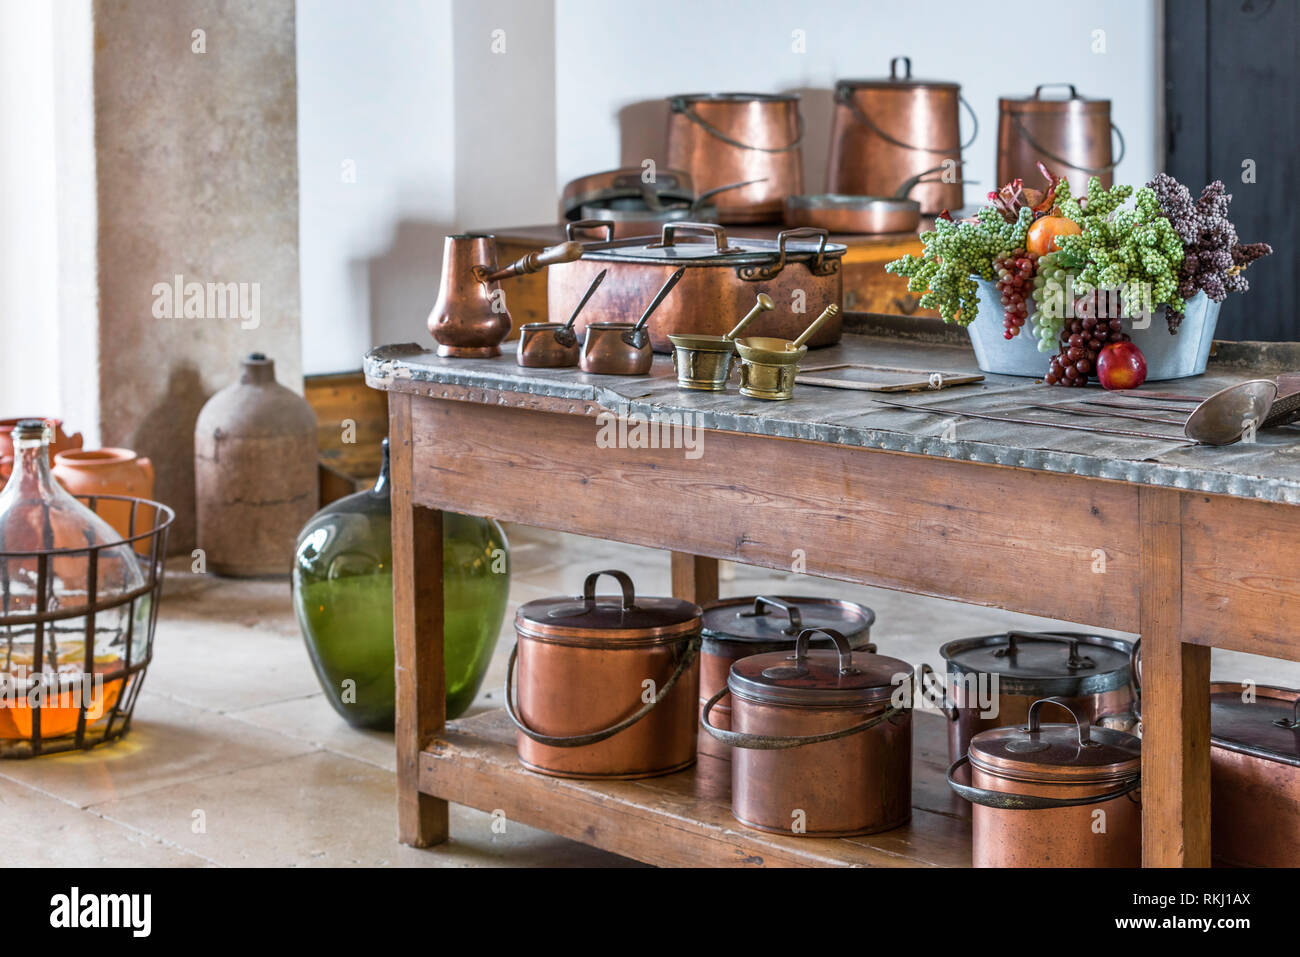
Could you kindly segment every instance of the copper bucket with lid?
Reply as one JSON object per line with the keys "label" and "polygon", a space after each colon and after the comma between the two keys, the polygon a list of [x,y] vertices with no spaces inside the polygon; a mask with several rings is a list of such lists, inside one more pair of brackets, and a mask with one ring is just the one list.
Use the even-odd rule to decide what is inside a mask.
{"label": "copper bucket with lid", "polygon": [[[792,654],[784,650],[746,657],[731,664],[726,685],[706,702],[701,718],[703,728],[732,749],[732,812],[739,822],[757,829],[800,836],[848,836],[890,830],[909,821],[911,813],[911,667],[902,660],[854,650],[845,636],[831,629],[805,629],[798,634]],[[728,693],[732,698],[731,731],[710,722],[711,712]],[[810,641],[820,637],[833,642],[834,649],[809,648]]]}
{"label": "copper bucket with lid", "polygon": [[1025,723],[1031,705],[1043,698],[1063,699],[1070,708],[1091,722],[1132,711],[1135,697],[1131,645],[1124,640],[1077,632],[1015,632],[954,640],[941,645],[940,653],[946,662],[946,681],[941,688],[929,665],[920,665],[921,692],[937,702],[948,720],[949,762],[964,756],[973,736],[981,731]]}
{"label": "copper bucket with lid", "polygon": [[[699,702],[701,714],[708,699],[726,687],[731,665],[748,656],[781,651],[792,652],[798,635],[806,629],[835,631],[843,635],[855,652],[875,653],[877,649],[870,639],[870,630],[875,621],[875,611],[858,603],[833,598],[806,596],[746,596],[721,600],[705,606],[702,619],[702,648],[700,658]],[[731,749],[701,728],[698,746],[699,752],[726,760],[731,760]],[[720,729],[731,730],[731,705],[720,701],[713,709],[713,724]],[[834,647],[827,637],[814,635],[810,639],[810,647],[817,649]]]}
{"label": "copper bucket with lid", "polygon": [[1300,867],[1300,690],[1255,685],[1250,701],[1244,699],[1241,684],[1213,683],[1211,687],[1211,845],[1214,864],[1241,867]]}
{"label": "copper bucket with lid", "polygon": [[[554,776],[580,778],[640,778],[672,773],[693,764],[696,756],[696,696],[701,615],[698,605],[677,598],[637,596],[631,578],[620,570],[603,570],[587,575],[581,595],[532,600],[519,608],[516,617],[517,643],[511,654],[507,675],[506,710],[518,729],[517,750],[521,763],[532,770]],[[603,574],[613,577],[621,587],[618,595],[596,595],[596,582]]]}
{"label": "copper bucket with lid", "polygon": [[[999,99],[999,124],[997,150],[997,184],[1005,184],[1017,178],[1030,182],[1037,182],[1037,163],[1042,163],[1069,182],[1071,194],[1077,197],[1086,195],[1089,177],[1096,175],[1106,189],[1112,185],[1114,168],[1122,161],[1126,148],[1122,133],[1110,120],[1110,100],[1088,98],[1079,94],[1073,84],[1041,84],[1030,97],[1004,97]],[[1041,98],[1045,87],[1066,87],[1069,92],[1068,98]],[[1112,157],[1112,132],[1119,141],[1119,157]]]}
{"label": "copper bucket with lid", "polygon": [[801,149],[804,127],[797,94],[718,93],[678,95],[669,99],[666,152],[669,166],[686,171],[702,195],[732,184],[743,183],[748,185],[716,194],[717,220],[725,224],[781,221],[784,197],[803,192],[802,158]]}
{"label": "copper bucket with lid", "polygon": [[[973,866],[980,867],[1139,867],[1141,862],[1141,807],[1135,793],[1140,785],[1141,756],[1139,738],[1125,732],[1089,726],[1087,719],[1062,699],[1049,697],[1032,703],[1025,726],[997,728],[973,736],[968,753],[952,764],[946,777],[955,792],[972,803]],[[1041,724],[1040,712],[1047,703],[1067,710],[1074,722],[1060,724]]]}
{"label": "copper bucket with lid", "polygon": [[[888,78],[841,80],[837,82],[827,177],[827,193],[881,197],[890,195],[913,176],[936,169],[951,169],[951,174],[923,182],[910,192],[912,198],[919,201],[922,214],[931,215],[963,206],[963,186],[959,172],[962,151],[971,145],[978,134],[978,118],[961,93],[957,82],[913,79],[910,57],[893,57]],[[964,143],[960,133],[960,106],[965,106],[972,119],[972,132]]]}

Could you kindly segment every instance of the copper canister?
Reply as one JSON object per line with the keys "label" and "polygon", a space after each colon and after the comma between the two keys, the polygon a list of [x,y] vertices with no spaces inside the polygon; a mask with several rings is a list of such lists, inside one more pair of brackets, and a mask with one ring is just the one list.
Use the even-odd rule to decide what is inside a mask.
{"label": "copper canister", "polygon": [[[1141,809],[1137,794],[1141,763],[1139,738],[1125,732],[1089,726],[1086,716],[1075,712],[1062,699],[1046,698],[1031,705],[1025,725],[981,731],[972,739],[968,755],[953,763],[947,778],[956,792],[972,803],[973,864],[977,867],[1139,867],[1141,862]],[[1039,714],[1045,704],[1064,708],[1074,720],[1070,723],[1043,724]]]}
{"label": "copper canister", "polygon": [[973,735],[988,729],[1025,724],[1030,706],[1037,700],[1050,697],[1061,699],[1092,723],[1104,716],[1130,712],[1134,698],[1130,663],[1132,646],[1124,640],[1076,632],[1015,632],[955,640],[942,645],[940,653],[947,663],[946,688],[934,687],[929,666],[921,667],[921,692],[939,701],[948,721],[949,762],[964,756]]}
{"label": "copper canister", "polygon": [[[697,605],[676,598],[636,596],[631,578],[620,570],[604,570],[587,575],[581,596],[540,599],[522,605],[516,615],[517,644],[510,657],[505,707],[518,729],[517,748],[521,762],[532,770],[562,778],[640,778],[672,773],[693,764],[696,756],[696,701],[701,614]],[[602,574],[613,577],[621,587],[618,595],[596,595],[596,582]],[[514,690],[516,660],[518,696]]]}
{"label": "copper canister", "polygon": [[[1072,84],[1044,84],[1037,87],[1031,97],[1000,97],[996,182],[1000,185],[1019,177],[1027,183],[1038,183],[1041,179],[1036,166],[1040,161],[1054,172],[1068,180],[1071,192],[1076,197],[1086,195],[1089,177],[1099,176],[1103,186],[1109,188],[1113,182],[1113,171],[1123,158],[1125,147],[1122,135],[1111,121],[1109,100],[1093,99],[1080,95]],[[1044,87],[1068,88],[1068,98],[1041,97]],[[1119,141],[1119,157],[1112,157],[1112,130]]]}
{"label": "copper canister", "polygon": [[[832,598],[805,596],[746,596],[717,601],[704,607],[700,664],[699,700],[701,713],[707,700],[726,687],[731,666],[740,659],[754,655],[793,650],[797,637],[805,628],[834,630],[842,634],[855,652],[876,652],[876,646],[870,642],[870,630],[876,617],[873,610],[857,603]],[[700,728],[698,752],[726,760],[731,759],[731,748]],[[730,700],[723,699],[712,711],[714,726],[724,730],[732,729]],[[834,647],[826,637],[813,637],[809,646],[815,649]]]}
{"label": "copper canister", "polygon": [[[794,653],[779,651],[742,658],[730,667],[727,686],[707,701],[701,721],[710,734],[732,748],[732,813],[742,824],[762,830],[799,836],[846,836],[890,830],[909,821],[911,810],[911,667],[902,660],[853,650],[845,636],[828,629],[804,629],[796,639]],[[732,701],[732,730],[719,729],[709,718],[713,709],[728,693]],[[834,649],[809,648],[814,637],[832,641]]]}
{"label": "copper canister", "polygon": [[699,194],[742,181],[749,185],[716,194],[717,220],[723,224],[780,222],[785,196],[803,193],[801,144],[804,130],[797,94],[719,93],[679,95],[669,99],[666,152],[669,166],[687,172]]}
{"label": "copper canister", "polygon": [[1226,866],[1272,867],[1300,867],[1300,690],[1261,686],[1246,689],[1238,683],[1211,684],[1211,835],[1214,864]]}
{"label": "copper canister", "polygon": [[963,104],[958,83],[912,78],[910,58],[898,56],[891,61],[889,78],[839,80],[836,85],[834,113],[828,162],[827,191],[831,193],[878,197],[892,197],[901,184],[916,174],[949,164],[951,174],[922,182],[911,191],[911,198],[919,201],[923,215],[935,215],[946,209],[955,210],[963,206],[961,151],[972,143],[978,130],[972,110],[973,129],[968,143],[961,140],[959,104]]}

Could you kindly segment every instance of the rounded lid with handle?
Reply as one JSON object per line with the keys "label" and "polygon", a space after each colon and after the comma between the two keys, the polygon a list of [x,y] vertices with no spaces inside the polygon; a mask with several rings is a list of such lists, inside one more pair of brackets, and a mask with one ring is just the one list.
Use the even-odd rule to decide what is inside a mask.
{"label": "rounded lid with handle", "polygon": [[1253,686],[1251,695],[1239,683],[1215,682],[1210,687],[1211,739],[1215,746],[1267,760],[1300,767],[1300,690],[1265,686]]}
{"label": "rounded lid with handle", "polygon": [[942,645],[940,651],[951,673],[963,674],[976,673],[998,675],[998,692],[1046,698],[1053,696],[1075,697],[1101,693],[1126,686],[1130,681],[1130,644],[1124,640],[1074,632],[1029,632],[1013,631],[1003,634],[955,640]]}
{"label": "rounded lid with handle", "polygon": [[[1032,112],[1053,113],[1072,112],[1109,114],[1111,101],[1107,99],[1091,98],[1079,93],[1072,83],[1045,83],[1037,86],[1032,95],[1022,97],[1008,96],[999,98],[999,107],[1002,112]],[[1045,90],[1054,91],[1052,95],[1044,95]]]}
{"label": "rounded lid with handle", "polygon": [[[1090,726],[1085,718],[1060,698],[1048,697],[1031,704],[1026,725],[991,729],[976,734],[970,741],[969,756],[972,766],[1004,778],[1045,783],[1095,783],[1133,777],[1140,773],[1140,740],[1133,735],[1117,730]],[[1044,706],[1050,706],[1065,712],[1074,720],[1069,723],[1043,723],[1040,716]]]}
{"label": "rounded lid with handle", "polygon": [[[732,663],[727,686],[734,695],[765,703],[821,707],[852,707],[890,699],[900,684],[911,679],[913,668],[905,661],[872,653],[853,650],[846,636],[831,629],[805,629],[797,636],[793,652],[777,651],[747,657]],[[809,648],[814,637],[828,640],[834,645],[832,649]]]}
{"label": "rounded lid with handle", "polygon": [[911,59],[907,56],[897,56],[890,60],[890,76],[861,79],[842,79],[837,82],[837,89],[855,90],[864,89],[892,89],[896,90],[926,88],[936,89],[959,90],[959,84],[954,81],[913,78]]}
{"label": "rounded lid with handle", "polygon": [[[574,597],[566,596],[533,600],[520,607],[516,615],[516,627],[519,635],[544,640],[584,644],[611,642],[621,645],[672,640],[699,632],[701,611],[694,603],[678,598],[637,596],[632,580],[624,571],[610,569],[593,572],[585,578],[582,595]],[[620,593],[612,595],[597,595],[596,586],[600,576],[611,576],[619,585]]]}
{"label": "rounded lid with handle", "polygon": [[[854,602],[825,597],[803,596],[760,596],[730,598],[709,604],[703,611],[704,650],[708,654],[711,645],[730,642],[758,645],[792,645],[804,629],[832,630],[842,634],[856,650],[869,640],[870,629],[876,617],[872,609]],[[810,639],[810,648],[833,648],[833,641],[823,634]]]}

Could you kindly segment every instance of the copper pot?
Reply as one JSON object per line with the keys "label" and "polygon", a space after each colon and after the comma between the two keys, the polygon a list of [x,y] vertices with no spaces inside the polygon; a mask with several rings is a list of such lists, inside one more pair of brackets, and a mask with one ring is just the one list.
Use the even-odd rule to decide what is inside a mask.
{"label": "copper pot", "polygon": [[[1141,807],[1135,793],[1140,785],[1140,742],[1133,734],[1089,726],[1086,717],[1058,698],[1045,698],[1030,705],[1026,725],[982,731],[972,739],[969,752],[949,767],[948,782],[959,795],[972,803],[973,864],[977,867],[1138,867],[1141,862]],[[1046,703],[1066,709],[1075,721],[1067,724],[1041,724],[1039,713]]]}
{"label": "copper pot", "polygon": [[652,365],[653,355],[649,334],[644,328],[655,311],[685,274],[685,267],[680,267],[673,273],[659,290],[636,323],[614,322],[593,323],[587,326],[580,359],[581,370],[589,373],[618,375],[640,375],[648,373]]}
{"label": "copper pot", "polygon": [[576,306],[567,323],[542,322],[525,324],[521,327],[516,359],[520,367],[571,367],[579,364],[580,348],[577,336],[573,329],[574,323],[607,274],[607,270],[602,270],[595,277]]}
{"label": "copper pot", "polygon": [[717,195],[717,212],[719,223],[780,222],[784,196],[803,192],[801,144],[804,130],[797,94],[718,93],[681,95],[670,98],[666,149],[669,166],[687,171],[700,193],[747,180],[748,186]]}
{"label": "copper pot", "polygon": [[[830,598],[806,596],[747,596],[716,601],[704,607],[700,664],[699,703],[701,714],[708,699],[726,687],[731,666],[740,659],[754,655],[783,651],[792,653],[798,635],[805,629],[832,630],[842,634],[855,652],[876,653],[876,646],[870,642],[870,630],[875,618],[874,611],[858,603]],[[731,760],[731,748],[700,728],[698,751],[725,760]],[[713,724],[722,731],[732,729],[730,704],[720,701],[713,709]],[[833,648],[833,641],[823,636],[812,636],[810,648]]]}
{"label": "copper pot", "polygon": [[[912,192],[923,214],[936,215],[945,209],[956,210],[963,205],[962,183],[956,171],[961,164],[961,151],[971,145],[978,133],[978,122],[974,112],[960,94],[960,86],[954,82],[913,79],[909,57],[891,59],[889,78],[839,81],[836,85],[831,145],[828,162],[827,189],[832,193],[882,197],[891,195],[908,178],[937,167],[951,170],[951,175],[923,183]],[[972,134],[965,143],[961,142],[959,106],[964,104],[972,117]],[[905,69],[901,76],[897,70],[900,61]]]}
{"label": "copper pot", "polygon": [[[799,836],[847,836],[888,830],[908,822],[911,812],[911,726],[910,693],[902,693],[899,682],[911,682],[912,668],[901,660],[853,650],[846,636],[829,629],[804,629],[796,639],[793,656],[784,650],[742,658],[731,665],[726,686],[707,701],[700,720],[703,727],[722,743],[736,749],[732,758],[732,813],[742,823],[757,829]],[[711,710],[729,693],[732,700],[731,731],[710,722]],[[809,642],[817,636],[832,641],[835,650],[809,649]]]}
{"label": "copper pot", "polygon": [[[826,230],[784,229],[775,240],[731,238],[724,227],[715,224],[681,223],[664,225],[660,235],[583,243],[582,259],[552,268],[548,278],[548,304],[552,313],[562,312],[602,267],[610,271],[598,302],[593,303],[576,325],[580,332],[590,322],[629,321],[649,296],[673,270],[684,266],[687,271],[676,294],[658,310],[647,327],[654,352],[671,353],[669,334],[725,336],[761,293],[770,296],[777,308],[755,319],[747,331],[754,335],[793,339],[807,326],[809,317],[842,300],[841,262],[848,247],[829,242]],[[842,317],[837,316],[820,327],[808,344],[814,347],[839,342],[842,330]],[[580,222],[565,226],[570,238],[581,228],[609,225]],[[703,236],[707,241],[684,241]]]}
{"label": "copper pot", "polygon": [[1253,702],[1243,701],[1242,686],[1230,683],[1211,684],[1211,842],[1215,865],[1258,867],[1300,867],[1300,690],[1255,686]]}
{"label": "copper pot", "polygon": [[[506,709],[518,728],[517,747],[520,760],[529,769],[562,778],[639,778],[671,773],[693,764],[696,756],[695,690],[698,684],[700,607],[678,598],[637,597],[630,577],[620,570],[603,570],[586,576],[582,596],[539,599],[521,606],[516,615],[517,644],[511,655],[506,686]],[[595,586],[600,575],[611,575],[620,584],[620,596],[596,596]],[[518,697],[516,702],[513,678],[518,661]]]}
{"label": "copper pot", "polygon": [[561,193],[561,213],[563,219],[572,221],[587,218],[582,213],[583,207],[596,208],[607,207],[624,200],[638,200],[644,208],[693,202],[696,194],[693,182],[689,174],[682,170],[659,168],[650,173],[641,167],[624,167],[586,175],[568,182]]}
{"label": "copper pot", "polygon": [[[1071,192],[1076,197],[1086,195],[1088,179],[1096,174],[1107,189],[1113,184],[1113,170],[1122,161],[1125,151],[1123,136],[1110,120],[1110,100],[1082,97],[1072,84],[1041,84],[1030,98],[1004,97],[999,100],[999,122],[997,156],[997,184],[1005,184],[1016,178],[1031,182],[1038,182],[1037,165],[1040,161],[1054,172],[1068,180]],[[1042,99],[1042,89],[1053,86],[1068,87],[1068,99]],[[1119,157],[1112,159],[1112,131],[1119,140]]]}
{"label": "copper pot", "polygon": [[530,274],[550,265],[575,260],[583,253],[580,244],[569,242],[528,254],[506,267],[498,269],[494,236],[486,234],[448,235],[445,240],[441,282],[437,300],[427,320],[430,333],[439,344],[438,355],[443,357],[486,358],[500,355],[500,345],[513,327],[498,281],[515,276]]}
{"label": "copper pot", "polygon": [[1123,640],[1075,632],[1018,632],[956,640],[944,644],[939,650],[947,665],[947,688],[937,688],[929,665],[921,665],[921,691],[938,699],[948,721],[949,762],[964,756],[974,735],[985,730],[1024,723],[1034,702],[1049,697],[1061,700],[1092,723],[1105,715],[1127,712],[1133,708],[1134,694],[1131,666],[1132,646]]}

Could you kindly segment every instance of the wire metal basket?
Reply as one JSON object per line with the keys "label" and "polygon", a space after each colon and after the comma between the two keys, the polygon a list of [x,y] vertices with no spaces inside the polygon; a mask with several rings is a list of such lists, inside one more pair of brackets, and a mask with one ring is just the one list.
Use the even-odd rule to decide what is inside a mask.
{"label": "wire metal basket", "polygon": [[[0,758],[19,758],[91,748],[126,735],[152,653],[154,633],[161,598],[168,531],[176,514],[162,503],[116,495],[75,496],[103,519],[105,511],[128,521],[126,538],[86,547],[22,551],[0,551]],[[111,562],[128,564],[134,559],[143,583],[104,594],[101,571]],[[96,640],[119,643],[124,653],[120,656],[96,655]],[[35,584],[18,598],[18,573]],[[56,584],[76,579],[75,591],[59,593]],[[14,649],[31,647],[21,664]]]}

